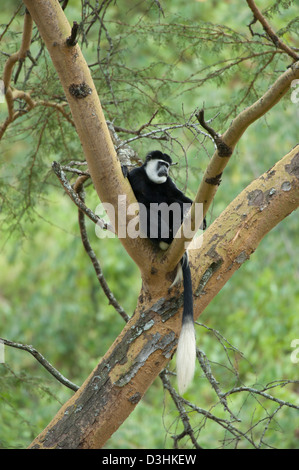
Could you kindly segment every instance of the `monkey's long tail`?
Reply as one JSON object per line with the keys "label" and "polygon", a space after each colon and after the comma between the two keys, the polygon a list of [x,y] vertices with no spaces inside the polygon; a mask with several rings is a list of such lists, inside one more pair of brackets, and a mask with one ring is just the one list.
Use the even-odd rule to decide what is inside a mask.
{"label": "monkey's long tail", "polygon": [[196,348],[195,333],[193,313],[193,299],[191,275],[187,252],[185,253],[181,261],[183,275],[184,291],[184,301],[182,322],[182,326],[176,354],[177,356],[177,379],[179,392],[181,395],[185,391],[192,380],[194,375],[196,355]]}

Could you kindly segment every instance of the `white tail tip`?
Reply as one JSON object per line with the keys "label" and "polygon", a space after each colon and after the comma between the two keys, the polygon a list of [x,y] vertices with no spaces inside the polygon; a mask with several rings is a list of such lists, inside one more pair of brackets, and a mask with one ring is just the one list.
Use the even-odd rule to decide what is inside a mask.
{"label": "white tail tip", "polygon": [[196,355],[196,349],[195,332],[194,325],[193,321],[188,321],[182,325],[182,327],[180,335],[176,354],[177,358],[176,362],[177,374],[178,389],[180,394],[183,394],[187,389],[194,376]]}

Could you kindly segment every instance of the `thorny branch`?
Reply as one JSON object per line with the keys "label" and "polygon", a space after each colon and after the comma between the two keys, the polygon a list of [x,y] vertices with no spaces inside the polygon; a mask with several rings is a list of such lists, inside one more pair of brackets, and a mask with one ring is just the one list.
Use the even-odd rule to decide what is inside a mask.
{"label": "thorny branch", "polygon": [[266,386],[261,390],[254,388],[246,386],[237,387],[223,394],[224,399],[225,398],[233,394],[243,392],[248,392],[251,394],[258,395],[262,397],[272,401],[276,403],[280,406],[285,406],[299,410],[299,406],[296,405],[277,398],[267,393],[266,392],[274,387],[283,386],[287,384],[299,384],[299,379],[298,381],[294,380],[286,380],[284,381],[280,381],[276,385],[271,384]]}
{"label": "thorny branch", "polygon": [[237,421],[241,421],[235,416],[234,416],[233,412],[229,409],[226,398],[223,394],[220,389],[219,384],[212,374],[211,366],[209,361],[205,353],[197,348],[197,352],[196,355],[199,363],[205,375],[212,387],[216,393],[225,410],[228,411],[232,418],[233,418]]}
{"label": "thorny branch", "polygon": [[208,133],[203,132],[195,123],[191,122],[191,118],[194,116],[192,112],[190,119],[186,122],[182,124],[172,124],[165,126],[160,126],[156,129],[146,131],[148,132],[141,133],[141,130],[145,128],[148,124],[143,126],[136,131],[129,131],[131,130],[115,127],[120,132],[125,132],[137,135],[121,142],[117,149],[118,150],[123,146],[127,144],[143,138],[148,138],[153,140],[166,141],[170,141],[171,139],[169,131],[172,131],[180,129],[188,129],[195,132],[197,136],[198,135],[202,135],[214,141],[213,137]]}

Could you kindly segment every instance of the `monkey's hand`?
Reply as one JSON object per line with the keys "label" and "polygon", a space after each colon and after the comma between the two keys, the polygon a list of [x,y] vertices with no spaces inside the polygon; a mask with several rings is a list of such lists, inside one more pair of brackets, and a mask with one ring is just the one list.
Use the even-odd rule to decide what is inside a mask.
{"label": "monkey's hand", "polygon": [[121,167],[124,178],[127,178],[128,176],[129,171],[127,166],[125,165],[121,165]]}

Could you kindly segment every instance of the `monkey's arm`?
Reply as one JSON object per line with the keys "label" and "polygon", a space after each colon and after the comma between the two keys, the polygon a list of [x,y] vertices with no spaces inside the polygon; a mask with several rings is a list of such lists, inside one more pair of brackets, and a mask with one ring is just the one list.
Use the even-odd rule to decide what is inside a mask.
{"label": "monkey's arm", "polygon": [[182,191],[178,189],[174,182],[169,178],[168,183],[168,187],[169,195],[174,202],[184,203],[188,203],[192,204],[193,202],[190,198],[185,195]]}
{"label": "monkey's arm", "polygon": [[142,167],[134,168],[130,172],[126,166],[122,165],[122,171],[125,178],[127,178],[130,184],[136,198],[138,202],[145,204],[148,202],[148,197],[145,183],[144,178],[144,171]]}
{"label": "monkey's arm", "polygon": [[[174,182],[170,179],[169,180],[169,188],[171,192],[171,196],[172,196],[174,202],[178,202],[182,205],[184,203],[189,203],[191,208],[193,201],[188,197],[181,191],[178,189]],[[201,226],[200,229],[205,230],[207,226],[206,217],[205,217]]]}
{"label": "monkey's arm", "polygon": [[122,164],[121,167],[124,178],[127,178],[129,173],[128,167],[127,166]]}

